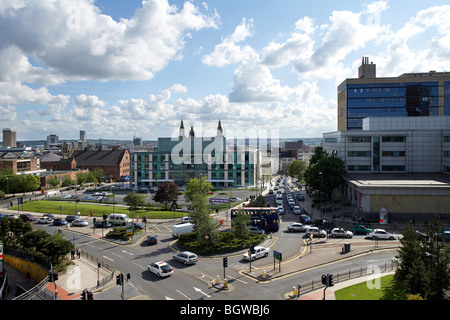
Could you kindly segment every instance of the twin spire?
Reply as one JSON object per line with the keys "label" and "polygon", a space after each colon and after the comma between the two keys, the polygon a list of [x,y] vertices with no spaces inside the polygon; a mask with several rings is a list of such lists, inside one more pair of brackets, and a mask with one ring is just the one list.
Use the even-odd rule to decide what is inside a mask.
{"label": "twin spire", "polygon": [[[179,138],[184,138],[185,136],[185,132],[183,120],[182,118],[179,130]],[[223,137],[223,132],[220,119],[219,120],[217,129],[217,133],[216,137]],[[193,128],[192,125],[189,134],[188,138],[193,138],[195,137],[195,133]]]}

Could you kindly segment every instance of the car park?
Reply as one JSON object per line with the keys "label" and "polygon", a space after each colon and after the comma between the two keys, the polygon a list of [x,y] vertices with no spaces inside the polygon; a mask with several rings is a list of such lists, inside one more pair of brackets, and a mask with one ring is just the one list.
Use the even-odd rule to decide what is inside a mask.
{"label": "car park", "polygon": [[158,261],[160,262],[153,263],[149,265],[148,266],[147,268],[150,272],[155,274],[159,277],[165,277],[169,276],[173,274],[173,269],[170,265],[163,261]]}
{"label": "car park", "polygon": [[298,206],[294,206],[293,209],[293,213],[296,214],[301,214],[301,208]]}
{"label": "car park", "polygon": [[377,240],[378,239],[395,240],[396,238],[396,236],[394,234],[386,232],[384,229],[374,229],[373,231],[369,233],[367,237],[373,239]]}
{"label": "car park", "polygon": [[187,251],[183,251],[185,252],[179,252],[174,254],[173,256],[173,260],[181,262],[185,264],[194,264],[198,262],[199,260],[198,256],[194,253]]}
{"label": "car park", "polygon": [[290,232],[296,231],[305,232],[307,227],[300,223],[293,223],[287,226],[287,230],[292,231]]}
{"label": "car park", "polygon": [[372,230],[371,228],[368,228],[363,225],[359,224],[357,224],[352,227],[351,232],[354,234],[361,234],[366,235],[373,231]]}
{"label": "car park", "polygon": [[53,225],[58,226],[66,225],[67,223],[68,222],[64,219],[58,218],[53,220]]}
{"label": "car park", "polygon": [[350,231],[345,230],[341,228],[333,228],[330,233],[332,238],[351,238],[353,237],[353,233]]}
{"label": "car park", "polygon": [[156,234],[152,234],[147,237],[147,244],[150,245],[156,245],[158,242],[157,236]]}
{"label": "car park", "polygon": [[327,236],[327,234],[325,230],[320,229],[317,227],[308,227],[305,232],[305,236],[309,237],[309,236],[313,235],[313,237],[319,237],[323,238]]}
{"label": "car park", "polygon": [[250,253],[250,250],[243,254],[242,258],[245,260],[250,261],[250,260],[253,261],[260,258],[266,257],[269,255],[270,251],[270,249],[262,246],[255,246],[254,249],[254,253]]}
{"label": "car park", "polygon": [[89,225],[89,223],[87,221],[79,219],[72,221],[71,225],[74,226],[81,227],[85,227]]}

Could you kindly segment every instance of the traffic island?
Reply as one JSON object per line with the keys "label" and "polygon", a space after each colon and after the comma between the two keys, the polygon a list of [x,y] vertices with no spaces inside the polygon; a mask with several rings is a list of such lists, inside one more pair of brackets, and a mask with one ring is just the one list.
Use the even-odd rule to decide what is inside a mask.
{"label": "traffic island", "polygon": [[230,292],[234,291],[235,287],[234,286],[230,284],[228,280],[220,281],[217,279],[215,279],[215,280],[209,283],[209,288],[214,290],[216,292]]}

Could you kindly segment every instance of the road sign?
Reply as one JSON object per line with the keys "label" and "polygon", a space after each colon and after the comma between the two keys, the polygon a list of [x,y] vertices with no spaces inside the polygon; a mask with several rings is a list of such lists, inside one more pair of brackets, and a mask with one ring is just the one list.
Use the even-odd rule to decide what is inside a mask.
{"label": "road sign", "polygon": [[282,261],[282,254],[281,252],[273,251],[273,255],[274,259],[281,261]]}
{"label": "road sign", "polygon": [[230,199],[221,199],[215,198],[211,198],[208,200],[212,203],[229,203],[230,201]]}

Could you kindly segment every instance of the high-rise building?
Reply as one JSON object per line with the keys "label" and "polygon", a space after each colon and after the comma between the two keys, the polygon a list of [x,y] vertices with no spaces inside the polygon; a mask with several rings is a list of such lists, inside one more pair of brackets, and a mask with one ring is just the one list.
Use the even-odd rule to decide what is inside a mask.
{"label": "high-rise building", "polygon": [[11,147],[16,147],[16,131],[15,131],[10,128],[4,128],[3,131],[3,146],[4,148]]}
{"label": "high-rise building", "polygon": [[406,117],[450,115],[450,72],[439,72],[433,71],[421,73],[406,73],[396,77],[376,77],[376,65],[365,56],[358,70],[358,78],[350,78],[343,81],[338,87],[338,131],[362,130],[362,119],[369,117]]}
{"label": "high-rise building", "polygon": [[80,141],[82,142],[86,142],[86,136],[87,138],[86,134],[86,131],[82,130],[80,130]]}

